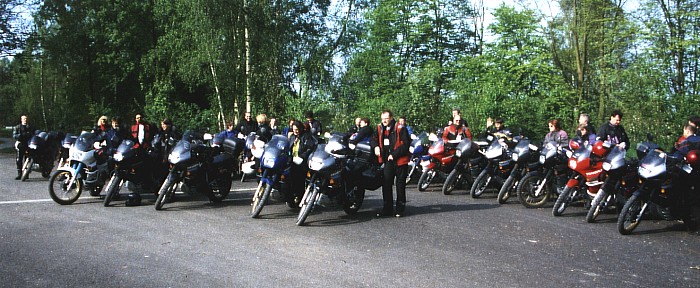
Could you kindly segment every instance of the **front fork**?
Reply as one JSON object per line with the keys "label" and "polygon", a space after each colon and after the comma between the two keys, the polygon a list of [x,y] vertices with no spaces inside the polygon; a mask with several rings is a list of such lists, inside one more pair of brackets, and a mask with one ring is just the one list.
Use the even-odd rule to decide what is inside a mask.
{"label": "front fork", "polygon": [[78,163],[72,166],[70,171],[71,177],[69,180],[68,185],[65,187],[73,187],[73,186],[80,176],[82,174],[78,173],[84,168],[85,164],[81,162]]}
{"label": "front fork", "polygon": [[[309,199],[313,193],[314,188],[315,189],[319,189],[320,185],[317,185],[316,182],[317,175],[315,173],[310,179],[308,184],[305,190],[305,192],[299,204],[299,208],[306,204],[315,202],[318,199]],[[319,194],[321,193],[317,193],[317,198]]]}

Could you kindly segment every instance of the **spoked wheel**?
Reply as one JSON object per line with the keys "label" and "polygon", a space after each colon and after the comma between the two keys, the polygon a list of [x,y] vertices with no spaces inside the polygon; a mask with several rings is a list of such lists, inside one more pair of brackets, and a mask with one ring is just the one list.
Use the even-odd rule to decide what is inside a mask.
{"label": "spoked wheel", "polygon": [[363,203],[365,194],[365,189],[361,188],[356,185],[353,187],[348,187],[346,193],[346,198],[343,202],[343,209],[348,215],[352,215],[358,212]]}
{"label": "spoked wheel", "polygon": [[623,235],[629,235],[638,225],[642,221],[643,207],[642,202],[637,195],[632,195],[625,204],[623,208],[618,217],[617,225],[619,233]]}
{"label": "spoked wheel", "polygon": [[499,204],[505,204],[510,197],[511,195],[511,191],[515,188],[513,188],[515,180],[515,176],[514,175],[510,175],[506,180],[499,191],[499,193],[497,199]]}
{"label": "spoked wheel", "polygon": [[425,170],[421,175],[418,182],[418,191],[422,192],[426,190],[430,184],[436,172],[435,171],[431,169],[432,170]]}
{"label": "spoked wheel", "polygon": [[473,184],[470,190],[470,194],[472,198],[478,198],[483,194],[492,178],[488,173],[487,171],[482,171],[476,179]]}
{"label": "spoked wheel", "polygon": [[52,199],[57,203],[62,205],[66,205],[71,204],[76,201],[79,197],[82,191],[83,186],[81,180],[77,179],[74,179],[69,171],[58,171],[50,178],[49,183],[49,192]]}
{"label": "spoked wheel", "polygon": [[315,183],[311,182],[307,187],[301,203],[301,209],[298,216],[297,220],[296,225],[300,226],[303,225],[306,219],[312,210],[318,196],[319,191],[319,187],[317,187]]}
{"label": "spoked wheel", "polygon": [[108,207],[112,200],[118,195],[123,182],[122,178],[117,174],[120,174],[115,171],[115,172],[108,183],[106,187],[106,195],[103,203],[105,207]]}
{"label": "spoked wheel", "polygon": [[598,191],[598,192],[594,198],[591,202],[591,206],[587,212],[586,221],[589,223],[594,223],[596,219],[601,212],[604,208],[603,201],[610,203],[612,195],[607,195],[607,193],[602,189]]}
{"label": "spoked wheel", "polygon": [[527,174],[521,181],[516,189],[517,190],[517,194],[521,204],[528,208],[539,208],[545,205],[551,193],[552,186],[545,180],[542,174],[539,173]]}
{"label": "spoked wheel", "polygon": [[558,197],[554,205],[552,212],[553,216],[561,216],[565,210],[572,201],[572,199],[574,195],[574,190],[576,190],[572,187],[565,187],[561,194]]}
{"label": "spoked wheel", "polygon": [[252,201],[252,205],[251,218],[257,218],[262,210],[270,195],[271,194],[272,186],[267,184],[266,182],[261,180],[257,188],[253,195]]}
{"label": "spoked wheel", "polygon": [[453,169],[448,176],[445,181],[442,188],[442,191],[444,195],[450,195],[454,190],[457,185],[461,180],[461,174],[463,174],[457,170],[459,169]]}
{"label": "spoked wheel", "polygon": [[166,202],[169,202],[173,195],[177,187],[174,175],[170,174],[165,181],[158,192],[158,196],[156,200],[155,207],[156,210],[162,210],[163,206]]}
{"label": "spoked wheel", "polygon": [[27,180],[34,162],[30,157],[26,157],[23,165],[21,177],[21,181],[25,181]]}

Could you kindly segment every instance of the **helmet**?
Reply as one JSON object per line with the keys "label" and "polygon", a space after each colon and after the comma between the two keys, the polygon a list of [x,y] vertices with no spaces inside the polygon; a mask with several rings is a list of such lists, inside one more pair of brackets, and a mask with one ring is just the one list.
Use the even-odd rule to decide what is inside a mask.
{"label": "helmet", "polygon": [[579,147],[580,149],[580,142],[574,139],[571,139],[569,142],[569,148],[573,150],[578,150]]}
{"label": "helmet", "polygon": [[140,194],[136,193],[131,193],[127,196],[126,205],[127,206],[137,206],[141,205],[141,198]]}
{"label": "helmet", "polygon": [[688,152],[685,157],[687,162],[694,168],[699,169],[700,167],[700,150],[692,150]]}
{"label": "helmet", "polygon": [[594,144],[592,149],[592,153],[597,156],[602,157],[607,153],[607,150],[605,146],[604,145],[603,141],[599,141]]}
{"label": "helmet", "polygon": [[253,167],[255,163],[255,161],[250,161],[242,164],[242,172],[247,175],[250,175],[255,173],[255,169]]}

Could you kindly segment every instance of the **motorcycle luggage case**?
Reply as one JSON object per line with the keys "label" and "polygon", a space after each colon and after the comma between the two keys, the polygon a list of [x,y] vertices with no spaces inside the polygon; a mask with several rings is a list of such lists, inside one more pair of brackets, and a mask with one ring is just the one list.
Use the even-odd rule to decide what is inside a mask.
{"label": "motorcycle luggage case", "polygon": [[230,139],[226,138],[228,139],[224,139],[222,146],[224,150],[228,153],[230,153],[235,156],[241,153],[243,148],[245,145],[245,140],[241,139]]}
{"label": "motorcycle luggage case", "polygon": [[362,184],[366,190],[374,190],[378,189],[382,187],[383,181],[383,168],[373,167],[362,172],[363,179]]}
{"label": "motorcycle luggage case", "polygon": [[356,155],[358,160],[362,161],[366,163],[370,163],[373,156],[369,142],[370,141],[364,141],[357,144],[355,150]]}

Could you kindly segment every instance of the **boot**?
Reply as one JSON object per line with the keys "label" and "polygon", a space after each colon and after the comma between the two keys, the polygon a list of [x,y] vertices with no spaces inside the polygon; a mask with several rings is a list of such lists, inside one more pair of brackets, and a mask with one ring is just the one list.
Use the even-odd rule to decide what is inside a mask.
{"label": "boot", "polygon": [[16,170],[18,171],[18,175],[15,179],[15,180],[19,180],[21,179],[22,171],[21,169]]}

